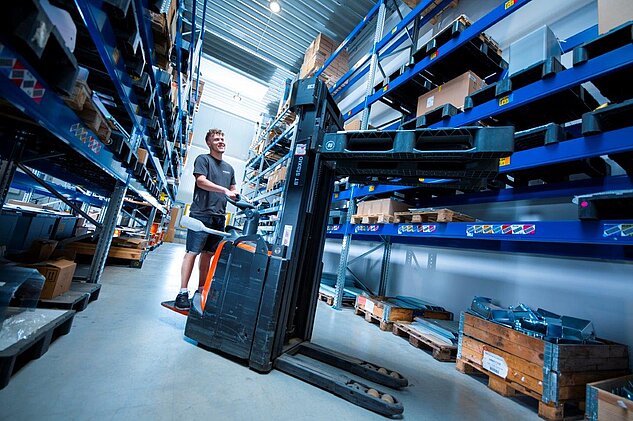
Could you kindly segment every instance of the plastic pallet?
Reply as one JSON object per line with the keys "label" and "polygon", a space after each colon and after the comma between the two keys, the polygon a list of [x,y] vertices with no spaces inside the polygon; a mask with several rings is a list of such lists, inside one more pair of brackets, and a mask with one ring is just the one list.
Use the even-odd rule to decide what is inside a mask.
{"label": "plastic pallet", "polygon": [[81,292],[90,294],[89,302],[96,301],[99,297],[102,285],[98,283],[90,283],[77,281],[73,281],[69,290],[74,291]]}
{"label": "plastic pallet", "polygon": [[52,299],[40,299],[38,303],[38,308],[59,309],[73,310],[80,312],[86,308],[90,299],[90,294],[85,292],[79,292],[70,290]]}
{"label": "plastic pallet", "polygon": [[[64,312],[60,311],[60,316],[41,327],[28,337],[18,341],[0,352],[0,390],[7,386],[12,375],[31,360],[37,359],[46,353],[51,343],[57,338],[66,334],[70,331],[74,317],[75,311],[69,310]],[[7,311],[16,314],[24,310],[10,307]],[[34,310],[42,312],[54,310]]]}

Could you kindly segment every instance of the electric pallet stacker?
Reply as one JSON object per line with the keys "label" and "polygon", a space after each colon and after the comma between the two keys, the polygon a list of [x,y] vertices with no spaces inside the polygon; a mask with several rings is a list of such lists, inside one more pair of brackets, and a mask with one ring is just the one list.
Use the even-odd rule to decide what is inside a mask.
{"label": "electric pallet stacker", "polygon": [[316,309],[328,212],[335,176],[349,176],[359,182],[380,179],[385,182],[422,186],[421,177],[436,177],[446,179],[445,189],[478,190],[497,175],[499,158],[512,153],[513,131],[511,127],[481,128],[477,127],[433,130],[340,132],[343,120],[323,81],[312,78],[297,81],[293,86],[290,107],[297,115],[297,125],[290,147],[293,152],[283,195],[283,209],[279,220],[280,232],[273,244],[267,244],[257,232],[258,212],[241,201],[237,205],[245,211],[247,221],[241,236],[227,234],[229,238],[221,243],[213,259],[204,289],[194,294],[185,329],[185,335],[203,346],[245,360],[253,370],[265,373],[275,368],[333,393],[355,404],[387,416],[394,416],[403,413],[402,403],[392,395],[340,373],[340,369],[391,389],[405,388],[409,382],[399,373],[325,348],[310,342]]}

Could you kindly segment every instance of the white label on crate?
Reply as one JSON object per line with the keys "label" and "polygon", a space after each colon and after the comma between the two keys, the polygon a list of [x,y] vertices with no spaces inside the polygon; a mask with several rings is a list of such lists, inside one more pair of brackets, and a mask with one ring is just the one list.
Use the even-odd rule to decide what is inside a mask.
{"label": "white label on crate", "polygon": [[429,108],[433,106],[434,104],[434,96],[430,96],[432,97],[427,98],[426,104],[426,108]]}
{"label": "white label on crate", "polygon": [[295,155],[297,156],[301,156],[306,155],[307,149],[307,144],[297,144],[295,148]]}
{"label": "white label on crate", "polygon": [[284,228],[282,240],[282,245],[287,246],[289,246],[293,229],[292,225],[285,225]]}
{"label": "white label on crate", "polygon": [[502,378],[506,378],[508,373],[508,367],[505,361],[502,357],[487,351],[484,351],[484,355],[482,360],[482,364],[485,369],[493,373]]}
{"label": "white label on crate", "polygon": [[373,313],[374,305],[374,303],[368,299],[367,299],[365,303],[365,310],[370,313]]}

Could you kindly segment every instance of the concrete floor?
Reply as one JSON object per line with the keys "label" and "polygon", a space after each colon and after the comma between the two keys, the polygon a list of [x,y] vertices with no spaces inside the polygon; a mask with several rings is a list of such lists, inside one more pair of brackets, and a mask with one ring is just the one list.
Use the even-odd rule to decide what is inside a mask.
{"label": "concrete floor", "polygon": [[[8,386],[0,392],[0,420],[81,420],[132,419],[171,420],[204,418],[218,420],[299,420],[310,419],[367,420],[384,418],[278,371],[260,375],[237,363],[195,346],[183,337],[185,318],[160,306],[160,302],[174,297],[178,289],[179,268],[184,249],[183,245],[165,244],[150,254],[141,270],[114,266],[107,267],[102,278],[103,285],[99,299],[76,316],[70,333],[54,342],[43,357],[29,363],[12,378]],[[320,302],[317,313],[313,341],[328,347],[398,371],[409,379],[410,386],[393,394],[404,403],[404,418],[415,420],[499,420],[537,419],[535,401],[504,398],[489,390],[480,379],[458,373],[452,363],[440,363],[424,352],[409,345],[406,341],[369,324],[350,310],[336,311]]]}

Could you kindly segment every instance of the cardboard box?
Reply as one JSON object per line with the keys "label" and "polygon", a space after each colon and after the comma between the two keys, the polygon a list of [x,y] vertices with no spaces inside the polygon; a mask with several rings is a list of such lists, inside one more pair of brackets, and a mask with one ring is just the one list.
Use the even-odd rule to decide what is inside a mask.
{"label": "cardboard box", "polygon": [[170,221],[164,239],[165,242],[173,242],[175,237],[176,225],[178,218],[179,213],[181,209],[180,207],[172,207],[170,211]]}
{"label": "cardboard box", "polygon": [[[345,124],[344,125],[344,130],[347,131],[354,131],[361,130],[361,120],[359,118],[351,120]],[[373,129],[374,127],[370,124],[369,123],[368,128],[369,129]]]}
{"label": "cardboard box", "polygon": [[463,109],[465,98],[474,92],[482,88],[485,84],[482,79],[472,72],[469,71],[453,79],[423,95],[418,98],[417,111],[416,116],[420,116],[441,106],[447,104],[451,104],[458,108]]}
{"label": "cardboard box", "polygon": [[71,285],[74,274],[77,265],[72,261],[64,259],[60,259],[58,260],[50,260],[27,266],[37,269],[46,279],[40,297],[44,299],[52,299],[68,291]]}
{"label": "cardboard box", "polygon": [[598,19],[599,33],[602,34],[607,32],[614,28],[627,22],[633,20],[633,2],[630,0],[598,0]]}
{"label": "cardboard box", "polygon": [[32,242],[28,252],[28,257],[33,261],[44,261],[50,258],[58,243],[57,241],[53,240],[48,240],[40,239]]}
{"label": "cardboard box", "polygon": [[587,384],[586,399],[586,408],[585,419],[592,421],[604,420],[607,421],[628,421],[633,420],[633,401],[624,397],[612,393],[613,389],[619,387],[626,386],[629,382],[633,382],[633,375],[626,376]]}
{"label": "cardboard box", "polygon": [[408,211],[410,205],[387,197],[387,199],[370,200],[358,203],[357,214],[360,215],[392,215],[396,212],[401,212]]}
{"label": "cardboard box", "polygon": [[141,164],[146,165],[148,157],[148,152],[146,149],[139,147],[137,150],[138,162]]}

